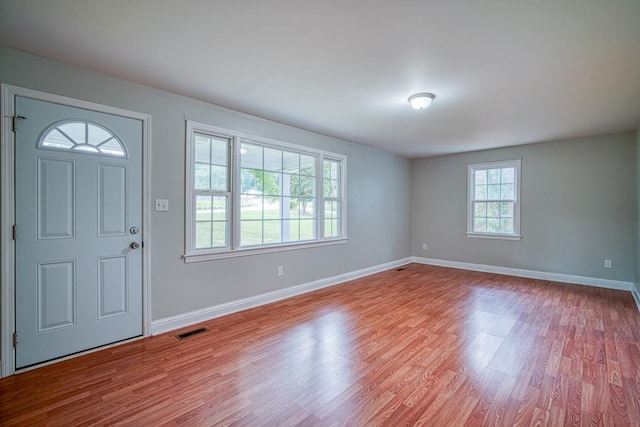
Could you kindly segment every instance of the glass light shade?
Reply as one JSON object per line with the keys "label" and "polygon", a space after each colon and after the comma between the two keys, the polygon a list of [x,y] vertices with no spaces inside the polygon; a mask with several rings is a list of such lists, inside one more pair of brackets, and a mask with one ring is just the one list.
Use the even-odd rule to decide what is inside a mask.
{"label": "glass light shade", "polygon": [[429,93],[418,93],[420,94],[415,94],[408,98],[408,100],[413,108],[417,110],[422,110],[428,108],[431,104],[435,96]]}

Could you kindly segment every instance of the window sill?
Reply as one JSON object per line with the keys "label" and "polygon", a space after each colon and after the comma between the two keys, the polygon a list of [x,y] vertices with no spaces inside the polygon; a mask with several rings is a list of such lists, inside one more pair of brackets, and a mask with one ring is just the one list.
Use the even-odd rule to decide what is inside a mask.
{"label": "window sill", "polygon": [[524,237],[521,235],[511,235],[499,234],[481,233],[477,233],[467,232],[466,235],[470,238],[482,238],[486,239],[509,240],[520,240]]}
{"label": "window sill", "polygon": [[348,242],[348,238],[339,238],[328,240],[318,241],[303,243],[297,243],[282,245],[265,247],[230,250],[218,252],[184,254],[182,257],[185,263],[189,263],[206,261],[264,254],[278,252],[304,249],[344,244]]}

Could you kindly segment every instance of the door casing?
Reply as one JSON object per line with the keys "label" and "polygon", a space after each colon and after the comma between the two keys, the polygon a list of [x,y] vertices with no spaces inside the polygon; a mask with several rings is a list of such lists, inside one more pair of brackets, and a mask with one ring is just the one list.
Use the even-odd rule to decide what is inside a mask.
{"label": "door casing", "polygon": [[[15,246],[12,234],[15,221],[15,181],[14,177],[15,151],[15,136],[12,129],[16,96],[31,98],[99,112],[117,115],[142,121],[143,134],[142,151],[142,239],[144,243],[142,253],[142,296],[143,336],[149,336],[151,319],[149,274],[150,262],[150,224],[149,193],[151,125],[151,115],[90,102],[6,84],[0,84],[0,116],[2,120],[2,132],[0,136],[0,249],[0,298],[0,378],[15,374],[15,353],[13,345],[13,335],[15,331]],[[78,355],[73,355],[56,360],[64,360]]]}

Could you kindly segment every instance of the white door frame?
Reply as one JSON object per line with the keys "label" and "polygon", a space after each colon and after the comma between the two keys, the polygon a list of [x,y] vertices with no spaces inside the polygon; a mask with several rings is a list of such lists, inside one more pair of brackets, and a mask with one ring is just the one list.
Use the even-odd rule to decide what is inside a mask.
{"label": "white door frame", "polygon": [[151,331],[150,326],[151,315],[149,274],[150,262],[150,224],[149,193],[151,125],[151,115],[62,96],[6,84],[0,84],[0,93],[1,97],[0,112],[2,132],[0,136],[0,269],[1,273],[0,278],[0,378],[12,375],[16,372],[15,365],[15,350],[13,346],[13,335],[15,331],[15,243],[12,236],[15,222],[15,135],[12,130],[16,96],[25,97],[105,113],[117,115],[142,121],[143,128],[142,145],[142,241],[144,242],[142,254],[142,296],[143,336],[149,336]]}

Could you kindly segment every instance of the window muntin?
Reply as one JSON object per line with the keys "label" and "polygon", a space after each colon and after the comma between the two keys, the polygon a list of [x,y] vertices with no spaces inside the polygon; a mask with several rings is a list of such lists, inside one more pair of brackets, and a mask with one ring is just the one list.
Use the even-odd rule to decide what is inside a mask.
{"label": "window muntin", "polygon": [[187,121],[187,193],[192,197],[187,202],[187,215],[185,253],[186,262],[293,248],[301,245],[322,244],[346,240],[346,227],[344,213],[344,194],[346,157],[296,145],[238,133],[233,131]]}
{"label": "window muntin", "polygon": [[519,198],[520,160],[470,165],[468,169],[469,181],[468,221],[467,234],[473,237],[478,236],[516,238],[520,238],[519,223]]}
{"label": "window muntin", "polygon": [[52,126],[43,134],[38,143],[38,148],[60,150],[71,150],[93,154],[116,157],[127,158],[125,147],[117,136],[102,126],[86,121],[58,122]]}

